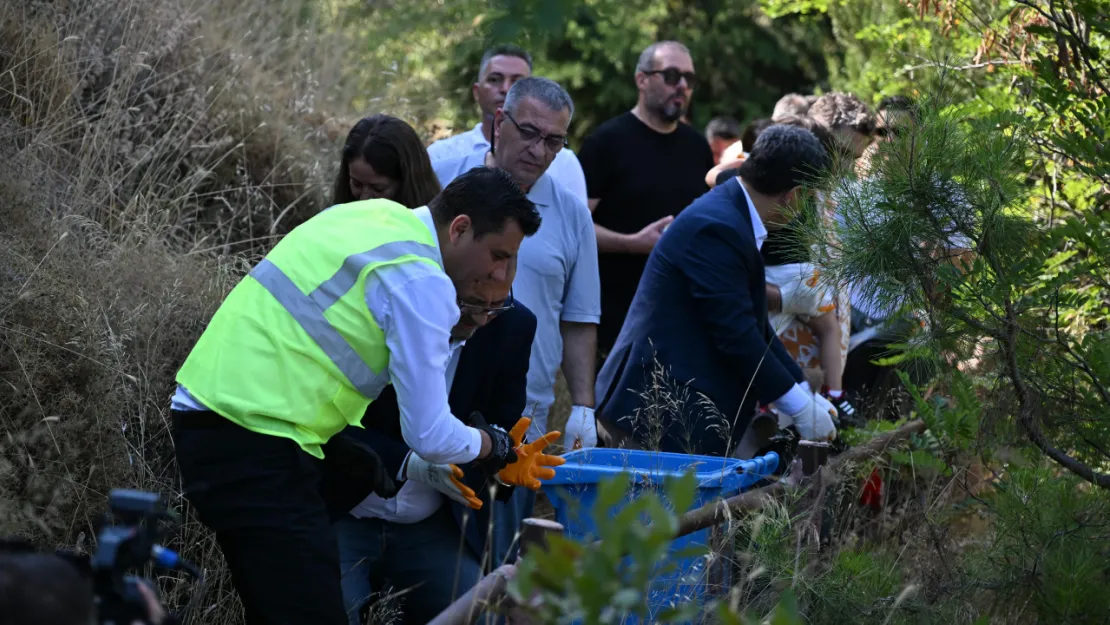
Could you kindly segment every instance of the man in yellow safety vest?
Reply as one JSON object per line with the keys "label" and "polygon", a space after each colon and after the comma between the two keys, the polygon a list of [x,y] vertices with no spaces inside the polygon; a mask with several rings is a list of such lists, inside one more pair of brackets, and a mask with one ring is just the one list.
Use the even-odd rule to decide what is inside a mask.
{"label": "man in yellow safety vest", "polygon": [[456,179],[426,206],[413,210],[387,200],[368,200],[331,207],[290,232],[227,296],[177,374],[178,387],[171,404],[172,430],[185,493],[203,523],[215,531],[250,624],[345,624],[336,539],[318,489],[321,462],[343,463],[345,473],[363,478],[383,497],[396,490],[374,451],[332,436],[348,425],[359,426],[367,407],[388,383],[396,387],[404,442],[429,463],[464,463],[475,461],[492,477],[518,458],[509,434],[480,420],[467,427],[449,411],[445,372],[450,353],[450,331],[459,319],[459,293],[481,280],[504,281],[524,237],[536,233],[541,216],[505,171],[480,167]]}

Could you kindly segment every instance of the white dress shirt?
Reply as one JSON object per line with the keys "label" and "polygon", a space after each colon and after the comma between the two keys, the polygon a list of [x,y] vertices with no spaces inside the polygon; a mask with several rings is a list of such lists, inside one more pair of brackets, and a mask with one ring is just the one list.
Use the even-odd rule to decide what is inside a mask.
{"label": "white dress shirt", "polygon": [[[477,152],[486,153],[490,148],[490,143],[482,133],[481,124],[477,124],[472,130],[437,141],[428,146],[427,151],[433,166],[441,161],[467,156]],[[546,173],[588,206],[587,190],[584,172],[575,153],[570,148],[564,148],[557,153]]]}
{"label": "white dress shirt", "polygon": [[[805,387],[796,382],[784,395],[772,402],[773,407],[788,415],[796,413],[802,409],[810,399]],[[768,235],[766,228],[739,176],[734,178],[744,194],[751,220],[757,250],[760,250]]]}
{"label": "white dress shirt", "polygon": [[[481,449],[481,433],[465,425],[449,411],[446,373],[451,355],[450,332],[461,316],[453,282],[440,267],[421,262],[408,262],[384,267],[371,273],[366,282],[366,301],[369,311],[383,332],[390,355],[388,366],[391,381],[397,393],[402,433],[405,441],[414,452],[431,463],[465,463],[476,459]],[[172,410],[208,410],[179,384],[171,404]],[[430,212],[425,206],[414,210],[432,233],[438,249],[438,239]]]}
{"label": "white dress shirt", "polygon": [[[412,480],[406,480],[396,495],[389,499],[384,499],[373,493],[349,511],[351,515],[357,518],[379,518],[391,522],[409,524],[425,520],[438,510],[443,502],[443,495],[435,488],[426,484]],[[452,342],[452,352],[446,373],[447,388],[451,388],[465,341]],[[402,479],[401,469],[395,479]]]}

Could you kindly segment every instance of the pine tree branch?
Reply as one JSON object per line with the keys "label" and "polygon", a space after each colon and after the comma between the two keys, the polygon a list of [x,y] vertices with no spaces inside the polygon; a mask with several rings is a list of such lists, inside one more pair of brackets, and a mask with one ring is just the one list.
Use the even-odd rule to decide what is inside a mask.
{"label": "pine tree branch", "polygon": [[1018,420],[1025,430],[1030,441],[1046,455],[1062,466],[1083,479],[1101,488],[1110,490],[1110,474],[1100,473],[1056,447],[1048,440],[1034,414],[1032,394],[1026,383],[1017,358],[1017,322],[1012,302],[1006,300],[1006,313],[1009,324],[1002,339],[1009,377],[1014,387],[1018,403]]}

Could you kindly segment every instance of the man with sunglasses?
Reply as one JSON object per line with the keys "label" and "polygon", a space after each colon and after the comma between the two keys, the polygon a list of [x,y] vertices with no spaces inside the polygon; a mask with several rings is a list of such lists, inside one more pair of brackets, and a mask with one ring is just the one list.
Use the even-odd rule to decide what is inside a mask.
{"label": "man with sunglasses", "polygon": [[[493,127],[494,142],[489,152],[433,164],[441,184],[447,185],[457,176],[482,165],[506,169],[539,211],[545,226],[522,246],[519,256],[519,278],[515,283],[515,296],[537,316],[537,328],[528,371],[528,407],[524,415],[533,419],[529,437],[534,440],[546,432],[548,411],[553,403],[556,374],[561,366],[574,405],[565,430],[565,448],[596,446],[598,435],[593,411],[597,325],[601,311],[596,240],[588,206],[551,176],[549,167],[568,142],[566,138],[575,105],[560,84],[545,78],[529,77],[517,81],[508,93],[503,107],[496,111]],[[532,492],[519,488],[511,510],[501,515],[496,536],[498,559],[505,557],[520,520],[531,508]]]}
{"label": "man with sunglasses", "polygon": [[593,213],[599,256],[603,313],[597,340],[603,352],[612,347],[632,300],[649,255],[664,229],[679,212],[708,190],[705,173],[714,167],[713,154],[706,139],[692,127],[679,122],[689,107],[697,80],[691,55],[683,44],[673,41],[661,41],[648,46],[640,56],[635,73],[638,101],[631,110],[602,124],[583,144],[579,156],[586,176],[589,205]]}

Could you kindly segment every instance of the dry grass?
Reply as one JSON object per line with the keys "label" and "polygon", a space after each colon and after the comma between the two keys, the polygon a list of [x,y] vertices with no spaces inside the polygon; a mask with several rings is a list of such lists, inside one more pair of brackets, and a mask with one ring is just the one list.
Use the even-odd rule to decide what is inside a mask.
{"label": "dry grass", "polygon": [[[0,297],[0,535],[23,535],[45,546],[90,546],[92,528],[113,486],[169,492],[177,509],[186,508],[178,493],[166,418],[175,372],[229,286],[276,238],[325,205],[337,139],[348,126],[324,114],[350,96],[339,86],[348,43],[323,15],[305,17],[300,2],[216,2],[100,0],[18,1],[0,4]],[[227,623],[239,620],[217,549],[205,529],[189,517],[174,544],[209,573],[207,587],[191,623]],[[163,580],[170,604],[180,605],[192,588]]]}

